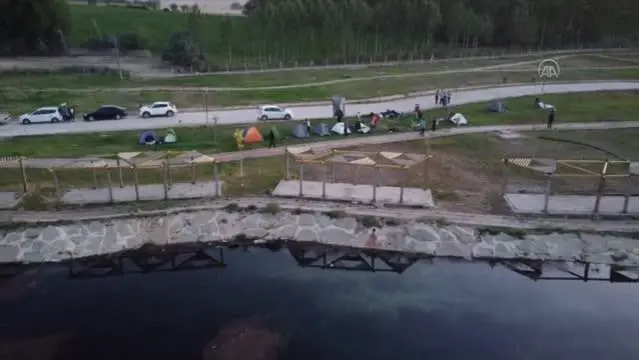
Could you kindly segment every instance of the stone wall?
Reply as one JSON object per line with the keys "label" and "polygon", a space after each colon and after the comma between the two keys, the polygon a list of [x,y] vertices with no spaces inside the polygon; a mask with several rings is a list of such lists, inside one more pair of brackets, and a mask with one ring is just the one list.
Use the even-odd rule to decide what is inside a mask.
{"label": "stone wall", "polygon": [[0,263],[21,262],[55,262],[74,258],[114,253],[139,248],[144,244],[163,245],[211,242],[290,240],[356,247],[376,247],[387,250],[405,251],[429,255],[465,258],[519,258],[549,260],[577,260],[609,264],[639,264],[639,243],[636,239],[583,233],[545,234],[501,233],[481,231],[469,227],[454,225],[444,225],[416,220],[404,221],[371,217],[352,217],[342,213],[306,213],[298,214],[287,212],[267,213],[217,210],[176,214],[158,217],[142,217],[104,221],[70,223],[65,225],[22,228],[0,230]]}

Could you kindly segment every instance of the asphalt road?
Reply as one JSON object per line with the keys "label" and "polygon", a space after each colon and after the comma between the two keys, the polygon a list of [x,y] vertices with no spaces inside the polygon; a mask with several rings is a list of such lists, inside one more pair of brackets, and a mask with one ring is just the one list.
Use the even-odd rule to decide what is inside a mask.
{"label": "asphalt road", "polygon": [[[194,126],[214,123],[211,119],[216,115],[219,125],[237,124],[257,122],[257,112],[255,108],[220,110],[209,112],[209,120],[204,112],[185,112],[170,118],[161,118],[145,119],[134,117],[118,121],[87,122],[79,121],[67,123],[23,125],[17,124],[11,124],[0,127],[0,138],[5,137],[82,133],[153,129],[186,126]],[[639,90],[639,82],[629,81],[604,81],[602,82],[553,84],[549,85],[533,85],[507,86],[487,89],[465,90],[459,91],[453,95],[453,105],[540,94],[577,92]],[[364,113],[394,109],[400,111],[408,111],[413,109],[416,104],[420,104],[423,110],[437,107],[432,96],[422,96],[414,98],[404,98],[370,104],[346,104],[346,116],[352,116],[359,112]],[[332,117],[332,106],[328,102],[324,105],[301,105],[290,107],[296,118],[301,119],[305,118],[314,119]]]}

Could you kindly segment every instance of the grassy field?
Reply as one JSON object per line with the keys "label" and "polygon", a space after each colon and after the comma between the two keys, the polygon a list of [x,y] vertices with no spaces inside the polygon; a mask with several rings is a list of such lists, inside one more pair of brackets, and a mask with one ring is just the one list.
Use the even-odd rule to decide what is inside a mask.
{"label": "grassy field", "polygon": [[[207,98],[203,89],[191,90],[180,88],[159,90],[131,89],[127,90],[107,89],[72,90],[0,89],[0,98],[4,98],[3,110],[15,115],[30,111],[38,107],[68,102],[74,105],[79,112],[86,112],[104,104],[116,104],[129,108],[137,108],[138,104],[169,99],[182,108],[204,108],[207,102],[210,108],[238,105],[255,105],[267,103],[291,103],[308,101],[327,100],[336,94],[340,94],[350,99],[363,99],[375,97],[410,93],[441,88],[452,89],[463,87],[496,84],[501,83],[504,76],[508,76],[508,82],[530,82],[536,75],[536,70],[518,72],[490,72],[460,73],[444,75],[416,76],[345,82],[327,85],[282,88],[262,90],[210,91]],[[621,70],[579,71],[563,71],[561,81],[631,79],[639,79],[639,69],[619,69]]]}
{"label": "grassy field", "polygon": [[[150,149],[137,144],[139,131],[122,132],[41,136],[8,139],[0,142],[0,156],[20,155],[34,157],[74,157],[90,155],[113,154],[118,152],[148,150]],[[634,92],[595,92],[591,93],[553,94],[543,96],[543,100],[558,107],[557,122],[623,121],[636,120],[636,115],[639,111],[639,103]],[[506,105],[509,111],[500,115],[487,112],[487,103],[480,103],[454,107],[453,111],[463,113],[469,120],[472,126],[499,124],[545,123],[546,112],[533,108],[534,97],[522,97],[506,100]],[[220,126],[212,127],[175,128],[179,139],[178,144],[161,146],[155,149],[197,150],[213,153],[236,151],[236,144],[232,134],[238,126]],[[277,122],[276,127],[285,138],[280,144],[294,144],[303,141],[291,137],[292,129],[299,122]],[[385,122],[376,132],[385,134],[385,127],[393,126],[408,130],[415,118],[410,117],[395,121]],[[446,115],[443,109],[437,109],[425,113],[427,119]],[[266,134],[272,124],[256,124],[260,131]],[[316,141],[337,138],[334,136],[320,138],[314,137],[309,141]],[[257,144],[246,148],[261,148],[267,144]],[[162,134],[163,130],[158,130],[158,134]],[[328,119],[326,123],[333,124]]]}

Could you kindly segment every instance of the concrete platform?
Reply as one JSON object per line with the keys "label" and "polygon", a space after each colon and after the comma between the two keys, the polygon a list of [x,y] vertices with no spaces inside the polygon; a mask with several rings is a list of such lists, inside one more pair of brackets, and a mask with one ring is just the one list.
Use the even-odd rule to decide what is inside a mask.
{"label": "concrete platform", "polygon": [[[358,201],[364,203],[368,203],[372,202],[373,196],[373,189],[372,185],[357,185],[345,183],[326,183],[326,198],[322,197],[322,181],[303,181],[302,188],[304,194],[300,197],[300,182],[296,180],[289,181],[280,181],[272,194],[279,197],[288,197],[340,201]],[[427,207],[434,207],[434,203],[431,191],[417,188],[404,188],[403,202],[401,205]],[[398,187],[382,186],[377,188],[376,195],[376,202],[381,203],[400,205],[400,188]]]}
{"label": "concrete platform", "polygon": [[[168,198],[173,200],[180,199],[191,199],[213,197],[216,195],[216,189],[215,182],[209,182],[200,184],[180,183],[176,183],[168,190]],[[69,190],[61,196],[61,202],[67,204],[101,204],[110,202],[109,190],[106,188],[95,189],[86,188]],[[139,186],[139,191],[140,201],[164,200],[164,188],[162,184],[156,184],[152,185],[143,185]],[[116,187],[113,188],[113,202],[116,203],[136,202],[135,186],[126,186],[122,188]],[[222,183],[220,183],[218,196],[222,194]]]}
{"label": "concrete platform", "polygon": [[[597,196],[563,195],[551,196],[549,200],[548,213],[558,215],[588,215],[593,213]],[[544,206],[544,194],[506,194],[504,197],[513,212],[519,214],[542,214]],[[598,214],[605,215],[623,215],[624,196],[602,196]],[[639,214],[639,196],[632,196],[629,201],[628,212],[625,214]]]}
{"label": "concrete platform", "polygon": [[0,192],[0,209],[12,209],[17,203],[19,199],[18,193],[14,192]]}

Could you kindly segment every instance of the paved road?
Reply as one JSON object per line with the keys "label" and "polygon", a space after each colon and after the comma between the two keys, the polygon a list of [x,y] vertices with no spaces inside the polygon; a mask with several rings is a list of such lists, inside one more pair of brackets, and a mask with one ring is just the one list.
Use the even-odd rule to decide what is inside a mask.
{"label": "paved road", "polygon": [[[366,137],[344,138],[336,140],[314,142],[305,144],[295,145],[297,147],[308,147],[316,150],[342,148],[364,145],[372,145],[423,139],[416,132],[401,133]],[[428,135],[433,138],[447,136],[478,133],[486,133],[505,130],[518,131],[531,131],[536,130],[545,131],[545,124],[528,124],[524,125],[506,125],[471,127],[464,127],[443,129]],[[46,168],[71,166],[89,163],[93,161],[100,160],[110,167],[116,167],[118,163],[114,160],[105,160],[94,158],[73,159],[63,158],[47,158],[45,159],[25,159],[24,165],[33,168]],[[580,123],[557,124],[552,131],[570,130],[639,128],[639,121],[630,121],[628,122],[602,122]],[[272,149],[264,148],[260,149],[222,153],[212,155],[221,162],[252,158],[270,157],[284,154],[284,147]],[[18,167],[17,161],[0,162],[0,167]]]}
{"label": "paved road", "polygon": [[[55,124],[43,124],[26,126],[17,124],[12,124],[0,127],[0,138],[6,137],[80,133],[154,129],[171,127],[203,125],[207,123],[206,113],[202,112],[181,113],[174,117],[150,119],[132,118],[120,121],[59,123]],[[544,85],[524,85],[462,91],[458,91],[453,98],[453,105],[487,101],[506,98],[542,94],[577,92],[635,90],[639,89],[639,82],[631,81],[612,81],[607,82],[575,83]],[[411,110],[418,102],[423,109],[428,109],[436,107],[431,95],[412,98],[403,98],[372,104],[351,104],[346,107],[347,116],[354,116],[357,112],[366,113],[373,111],[382,111],[390,108],[406,111]],[[209,113],[209,124],[211,117],[217,116],[219,125],[257,122],[255,109],[236,109],[234,110],[221,110],[214,113]],[[331,117],[332,111],[330,103],[321,105],[297,106],[291,108],[297,118],[307,118],[314,119]]]}

